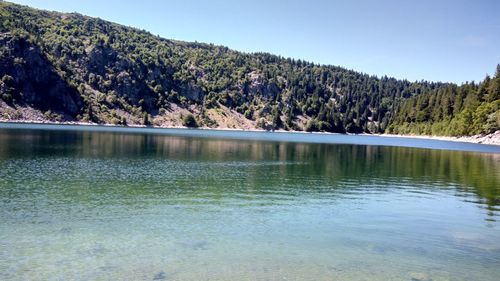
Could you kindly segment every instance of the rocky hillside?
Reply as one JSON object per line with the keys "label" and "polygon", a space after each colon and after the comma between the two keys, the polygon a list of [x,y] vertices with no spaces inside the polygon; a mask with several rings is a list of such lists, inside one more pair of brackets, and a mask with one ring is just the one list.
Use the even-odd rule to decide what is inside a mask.
{"label": "rocky hillside", "polygon": [[199,43],[189,43],[164,39],[144,31],[77,14],[68,14],[38,10],[0,1],[0,120],[72,121],[129,125],[136,124],[163,126],[195,126],[251,129],[255,128],[360,133],[383,133],[398,119],[397,110],[404,100],[457,85],[426,82],[412,82],[385,77],[376,77],[334,66],[323,65],[261,53],[248,54],[231,50],[225,47]]}

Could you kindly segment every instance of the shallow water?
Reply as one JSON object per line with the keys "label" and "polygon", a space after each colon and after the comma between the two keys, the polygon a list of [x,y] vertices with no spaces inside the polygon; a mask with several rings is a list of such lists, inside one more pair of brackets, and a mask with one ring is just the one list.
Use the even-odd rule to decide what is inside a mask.
{"label": "shallow water", "polygon": [[[299,142],[285,142],[294,134],[205,131],[195,130],[132,130],[97,127],[4,125],[0,129],[0,280],[497,280],[500,275],[500,155],[497,147],[435,141],[412,142],[404,139],[300,134]],[[397,147],[392,145],[419,146],[424,148]]]}

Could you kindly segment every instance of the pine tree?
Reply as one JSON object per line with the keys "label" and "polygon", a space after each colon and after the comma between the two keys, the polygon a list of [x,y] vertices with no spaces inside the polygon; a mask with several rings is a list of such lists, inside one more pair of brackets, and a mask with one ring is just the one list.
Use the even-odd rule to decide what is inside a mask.
{"label": "pine tree", "polygon": [[488,99],[489,102],[495,101],[500,99],[500,64],[498,64],[497,67],[495,77],[491,82],[491,85],[489,90]]}
{"label": "pine tree", "polygon": [[143,119],[143,125],[147,126],[151,125],[149,120],[149,116],[147,112],[144,112]]}
{"label": "pine tree", "polygon": [[277,129],[282,127],[283,125],[280,115],[280,111],[278,108],[278,106],[274,106],[272,110],[272,119],[273,129]]}

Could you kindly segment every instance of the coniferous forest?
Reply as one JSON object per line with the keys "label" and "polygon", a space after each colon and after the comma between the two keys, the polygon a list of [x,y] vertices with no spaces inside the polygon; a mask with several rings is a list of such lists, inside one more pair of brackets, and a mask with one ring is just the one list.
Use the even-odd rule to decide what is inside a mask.
{"label": "coniferous forest", "polygon": [[211,44],[193,43],[164,39],[145,31],[81,15],[44,11],[0,1],[0,120],[13,120],[77,121],[121,125],[152,125],[163,126],[175,124],[191,127],[224,127],[320,131],[344,133],[380,133],[446,135],[457,136],[490,133],[500,129],[500,65],[494,75],[479,82],[470,82],[462,85],[423,81],[413,82],[386,77],[377,77],[335,66],[325,65],[263,53],[244,53]]}

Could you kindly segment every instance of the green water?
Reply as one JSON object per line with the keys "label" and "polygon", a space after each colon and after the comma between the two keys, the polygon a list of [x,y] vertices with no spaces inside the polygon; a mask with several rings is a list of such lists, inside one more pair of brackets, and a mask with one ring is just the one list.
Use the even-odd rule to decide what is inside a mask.
{"label": "green water", "polygon": [[[500,152],[497,147],[430,141],[417,142],[417,146],[439,148],[434,149],[388,146],[392,144],[412,146],[411,140],[369,138],[346,136],[323,136],[300,134],[301,142],[286,142],[293,134],[247,133],[168,130],[143,133],[140,129],[123,130],[95,128],[4,125],[0,129],[0,280],[412,280],[500,280]],[[472,151],[450,151],[446,148]]]}

